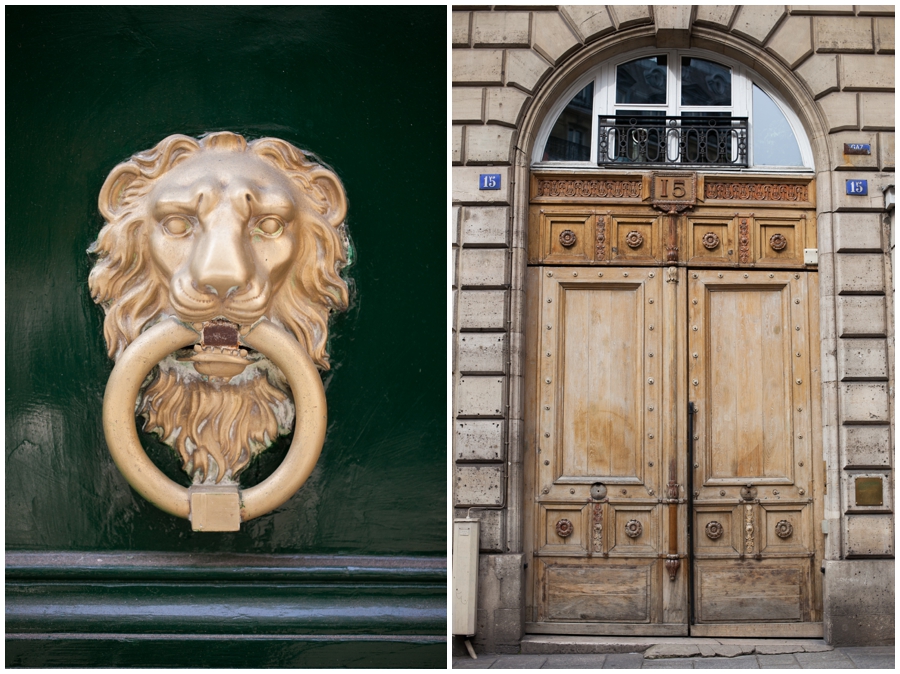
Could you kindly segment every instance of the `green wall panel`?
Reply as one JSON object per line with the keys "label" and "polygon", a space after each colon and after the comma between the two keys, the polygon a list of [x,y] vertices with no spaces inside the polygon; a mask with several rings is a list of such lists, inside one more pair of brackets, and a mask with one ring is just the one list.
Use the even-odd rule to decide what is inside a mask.
{"label": "green wall panel", "polygon": [[[272,8],[6,7],[6,206],[6,543],[13,550],[103,550],[444,556],[446,552],[445,302],[446,88],[446,11],[444,7],[286,7]],[[104,178],[117,163],[173,133],[197,134],[228,129],[253,138],[272,135],[314,151],[342,177],[349,200],[348,222],[356,263],[347,271],[354,290],[351,309],[331,322],[332,371],[324,375],[330,421],[322,457],[305,487],[283,507],[231,534],[191,533],[189,524],[160,512],[132,491],[111,462],[101,428],[101,399],[111,367],[102,339],[102,311],[91,302],[86,281],[92,262],[85,252],[103,224],[95,203]],[[246,483],[257,483],[273,470],[288,447],[283,439],[246,473]],[[144,435],[147,451],[168,475],[187,484],[171,451]]]}

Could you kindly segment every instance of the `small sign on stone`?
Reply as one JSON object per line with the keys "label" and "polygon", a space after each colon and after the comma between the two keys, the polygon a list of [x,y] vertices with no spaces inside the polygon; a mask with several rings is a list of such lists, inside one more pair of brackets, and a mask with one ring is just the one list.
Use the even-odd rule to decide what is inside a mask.
{"label": "small sign on stone", "polygon": [[480,174],[479,183],[479,190],[499,190],[501,187],[501,174]]}
{"label": "small sign on stone", "polygon": [[868,194],[867,187],[867,180],[846,180],[846,195],[864,196]]}

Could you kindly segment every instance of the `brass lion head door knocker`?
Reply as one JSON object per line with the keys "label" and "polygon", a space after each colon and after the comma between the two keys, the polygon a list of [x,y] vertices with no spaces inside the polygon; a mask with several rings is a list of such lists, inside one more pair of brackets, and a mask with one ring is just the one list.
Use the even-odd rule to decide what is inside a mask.
{"label": "brass lion head door knocker", "polygon": [[[101,189],[98,205],[106,223],[90,250],[98,258],[88,280],[93,298],[105,311],[104,333],[109,354],[116,362],[104,395],[103,424],[109,449],[120,471],[136,491],[165,512],[191,520],[194,531],[237,531],[241,523],[276,509],[302,486],[314,468],[324,442],[327,414],[323,385],[317,369],[329,369],[326,347],[329,314],[348,308],[348,288],[340,273],[347,261],[346,198],[338,177],[285,141],[268,137],[248,142],[242,136],[222,131],[196,139],[176,134],[114,168]],[[135,411],[145,419],[144,427],[177,451],[193,485],[187,489],[170,480],[148,458],[139,441],[135,424]],[[294,426],[294,437],[285,459],[272,475],[256,486],[241,490],[237,478],[254,457]]]}

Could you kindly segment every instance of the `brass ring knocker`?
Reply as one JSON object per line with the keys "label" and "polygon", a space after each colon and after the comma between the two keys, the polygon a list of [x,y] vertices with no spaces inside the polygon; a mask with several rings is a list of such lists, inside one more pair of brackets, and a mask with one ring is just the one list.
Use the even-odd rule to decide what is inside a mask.
{"label": "brass ring knocker", "polygon": [[[107,384],[103,405],[103,427],[110,452],[117,466],[131,486],[147,500],[170,514],[191,520],[194,530],[233,531],[239,529],[240,521],[247,521],[269,512],[286,502],[305,482],[315,466],[323,445],[327,423],[327,410],[324,389],[316,367],[296,339],[268,320],[259,321],[241,341],[267,357],[284,373],[290,386],[297,412],[293,440],[285,458],[272,475],[256,486],[241,490],[235,485],[206,488],[199,486],[185,488],[170,479],[151,462],[139,441],[135,423],[135,405],[144,380],[153,368],[170,353],[198,342],[198,333],[173,318],[167,318],[145,331],[125,349],[115,366]],[[208,517],[205,510],[209,497],[217,500],[217,511]]]}

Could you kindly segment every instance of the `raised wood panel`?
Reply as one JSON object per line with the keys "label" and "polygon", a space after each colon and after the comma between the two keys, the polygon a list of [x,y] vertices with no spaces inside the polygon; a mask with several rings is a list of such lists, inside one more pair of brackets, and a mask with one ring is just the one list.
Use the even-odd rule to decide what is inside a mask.
{"label": "raised wood panel", "polygon": [[808,361],[805,312],[801,315],[800,307],[805,305],[805,285],[794,274],[779,272],[692,272],[689,311],[691,363],[691,387],[699,408],[695,423],[698,440],[694,450],[703,458],[700,476],[703,486],[757,484],[793,484],[798,462],[808,450],[809,409],[804,406],[808,392]]}
{"label": "raised wood panel", "polygon": [[[555,483],[588,485],[597,481],[643,485],[645,464],[659,452],[659,378],[661,329],[661,280],[654,270],[557,270],[554,277],[545,276],[545,297],[543,353],[543,397],[542,452],[545,463],[541,468],[542,477]],[[646,491],[634,495],[649,495]]]}
{"label": "raised wood panel", "polygon": [[[616,555],[653,554],[659,551],[659,523],[662,519],[660,509],[663,507],[658,505],[618,504],[611,503],[609,509],[609,555]],[[635,536],[629,536],[627,526],[632,523],[637,523],[641,534]]]}
{"label": "raised wood panel", "polygon": [[807,215],[795,212],[785,212],[753,217],[754,256],[757,264],[769,267],[803,266]]}
{"label": "raised wood panel", "polygon": [[[538,551],[542,554],[567,555],[574,555],[585,556],[591,543],[590,516],[590,508],[583,504],[564,504],[542,503],[540,514],[540,542]],[[560,534],[559,522],[566,520],[572,524],[572,533],[566,536]],[[564,527],[561,533],[566,533]]]}
{"label": "raised wood panel", "polygon": [[610,259],[619,262],[625,262],[629,264],[646,263],[655,263],[663,259],[661,232],[661,225],[662,217],[657,213],[652,211],[643,213],[618,213],[614,212],[608,216],[608,236],[610,243]]}
{"label": "raised wood panel", "polygon": [[575,209],[541,210],[539,214],[541,237],[541,256],[546,262],[559,263],[584,264],[591,261],[594,253],[592,244],[593,234],[593,214],[591,210]]}
{"label": "raised wood panel", "polygon": [[734,562],[721,560],[697,560],[695,567],[697,579],[697,606],[696,615],[698,622],[798,622],[808,619],[810,562],[806,559]]}
{"label": "raised wood panel", "polygon": [[629,563],[618,564],[605,561],[573,563],[568,560],[557,560],[542,558],[537,562],[540,566],[541,590],[545,601],[540,619],[551,621],[651,622],[654,603],[652,599],[654,585],[658,584],[657,560],[634,560]]}
{"label": "raised wood panel", "polygon": [[685,254],[689,265],[730,265],[737,261],[736,228],[734,214],[730,212],[722,212],[718,213],[705,211],[703,215],[686,214],[685,219]]}

